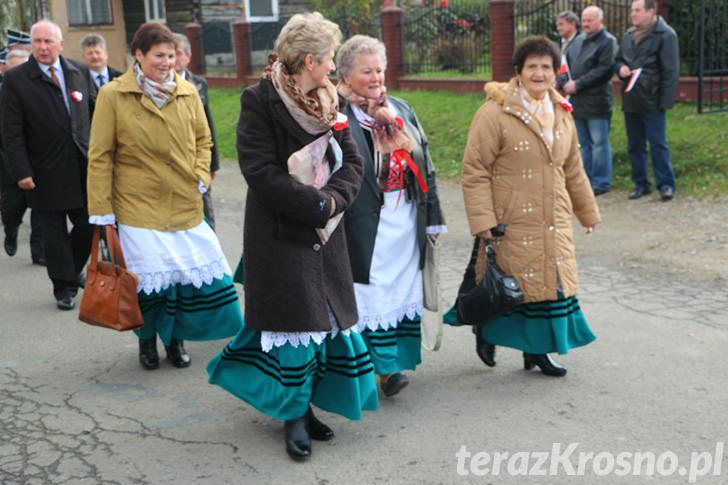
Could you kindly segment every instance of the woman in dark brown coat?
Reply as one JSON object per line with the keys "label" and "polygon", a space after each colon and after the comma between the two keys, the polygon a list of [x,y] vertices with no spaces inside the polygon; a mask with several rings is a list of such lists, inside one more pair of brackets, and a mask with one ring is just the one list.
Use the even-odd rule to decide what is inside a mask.
{"label": "woman in dark brown coat", "polygon": [[[315,229],[325,227],[330,218],[342,213],[354,200],[362,183],[363,163],[342,113],[344,103],[327,77],[334,70],[333,51],[342,36],[337,26],[317,13],[294,15],[277,38],[275,52],[259,84],[242,92],[241,113],[237,131],[237,145],[240,166],[248,185],[244,231],[245,328],[208,366],[211,383],[217,384],[274,418],[285,420],[286,450],[291,457],[300,461],[311,455],[309,438],[329,440],[334,433],[312,415],[310,403],[353,419],[360,419],[362,410],[377,410],[378,402],[371,359],[361,336],[353,328],[358,318],[343,223],[338,225],[325,243]],[[323,137],[330,178],[319,188],[296,181],[288,172],[292,154],[305,152]]]}

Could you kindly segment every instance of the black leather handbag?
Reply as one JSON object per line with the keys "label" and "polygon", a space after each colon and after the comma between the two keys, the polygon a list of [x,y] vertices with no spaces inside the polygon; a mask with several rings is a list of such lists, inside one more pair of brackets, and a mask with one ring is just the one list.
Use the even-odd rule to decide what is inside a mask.
{"label": "black leather handbag", "polygon": [[496,262],[496,254],[490,243],[490,240],[485,240],[483,249],[487,252],[487,267],[485,275],[482,280],[476,283],[475,278],[475,266],[480,245],[480,238],[476,236],[470,261],[466,269],[463,280],[460,286],[455,306],[458,320],[464,324],[474,325],[489,322],[505,312],[523,302],[524,296],[517,278],[505,274]]}

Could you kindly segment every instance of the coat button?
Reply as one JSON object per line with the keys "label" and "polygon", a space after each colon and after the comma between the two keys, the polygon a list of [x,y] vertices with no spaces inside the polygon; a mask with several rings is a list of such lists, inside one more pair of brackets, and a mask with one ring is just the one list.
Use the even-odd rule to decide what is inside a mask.
{"label": "coat button", "polygon": [[313,250],[317,252],[321,249],[321,245],[317,243],[316,242],[313,246]]}
{"label": "coat button", "polygon": [[167,161],[169,162],[166,162],[167,167],[168,166],[171,166],[171,162]]}

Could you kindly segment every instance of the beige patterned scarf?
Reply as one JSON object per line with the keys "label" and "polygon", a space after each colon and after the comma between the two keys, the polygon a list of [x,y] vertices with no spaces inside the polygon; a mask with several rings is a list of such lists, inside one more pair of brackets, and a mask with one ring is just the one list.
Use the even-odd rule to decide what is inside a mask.
{"label": "beige patterned scarf", "polygon": [[172,69],[163,82],[158,83],[148,78],[143,72],[139,64],[135,63],[133,67],[133,72],[139,86],[143,93],[151,99],[160,110],[166,104],[176,88],[176,84],[174,81],[174,74]]}
{"label": "beige patterned scarf", "polygon": [[263,73],[262,78],[271,81],[289,113],[300,126],[309,134],[316,135],[328,130],[336,123],[339,109],[337,92],[335,86],[329,81],[325,87],[315,89],[309,93],[305,93],[296,83],[295,79],[289,74],[284,64],[278,60],[275,53],[269,56],[269,62]]}

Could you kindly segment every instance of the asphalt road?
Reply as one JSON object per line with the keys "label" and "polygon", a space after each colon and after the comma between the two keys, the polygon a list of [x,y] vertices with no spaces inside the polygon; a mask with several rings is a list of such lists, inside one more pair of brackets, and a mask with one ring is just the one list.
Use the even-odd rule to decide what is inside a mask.
{"label": "asphalt road", "polygon": [[[138,363],[136,336],[88,326],[77,320],[77,312],[57,311],[45,269],[30,264],[27,222],[23,227],[17,256],[0,255],[0,484],[186,484],[491,483],[689,483],[728,483],[728,465],[724,443],[728,438],[728,293],[725,287],[687,273],[671,274],[659,266],[627,266],[594,248],[596,239],[577,237],[581,280],[580,303],[598,339],[593,344],[555,358],[570,369],[566,378],[556,379],[523,369],[520,352],[499,348],[497,367],[487,369],[476,356],[470,328],[445,328],[443,346],[439,352],[423,352],[423,364],[410,376],[410,386],[393,399],[381,398],[380,409],[356,423],[321,411],[318,416],[333,427],[337,435],[332,442],[314,443],[312,460],[302,464],[292,463],[284,453],[282,425],[207,382],[205,365],[227,342],[188,342],[193,366],[179,371],[164,361],[158,371],[144,371]],[[443,239],[442,268],[445,303],[451,304],[471,249],[458,185],[441,182],[441,196],[450,231]],[[220,239],[232,267],[241,253],[244,183],[235,163],[225,163],[213,189]],[[589,238],[608,237],[597,232]]]}

